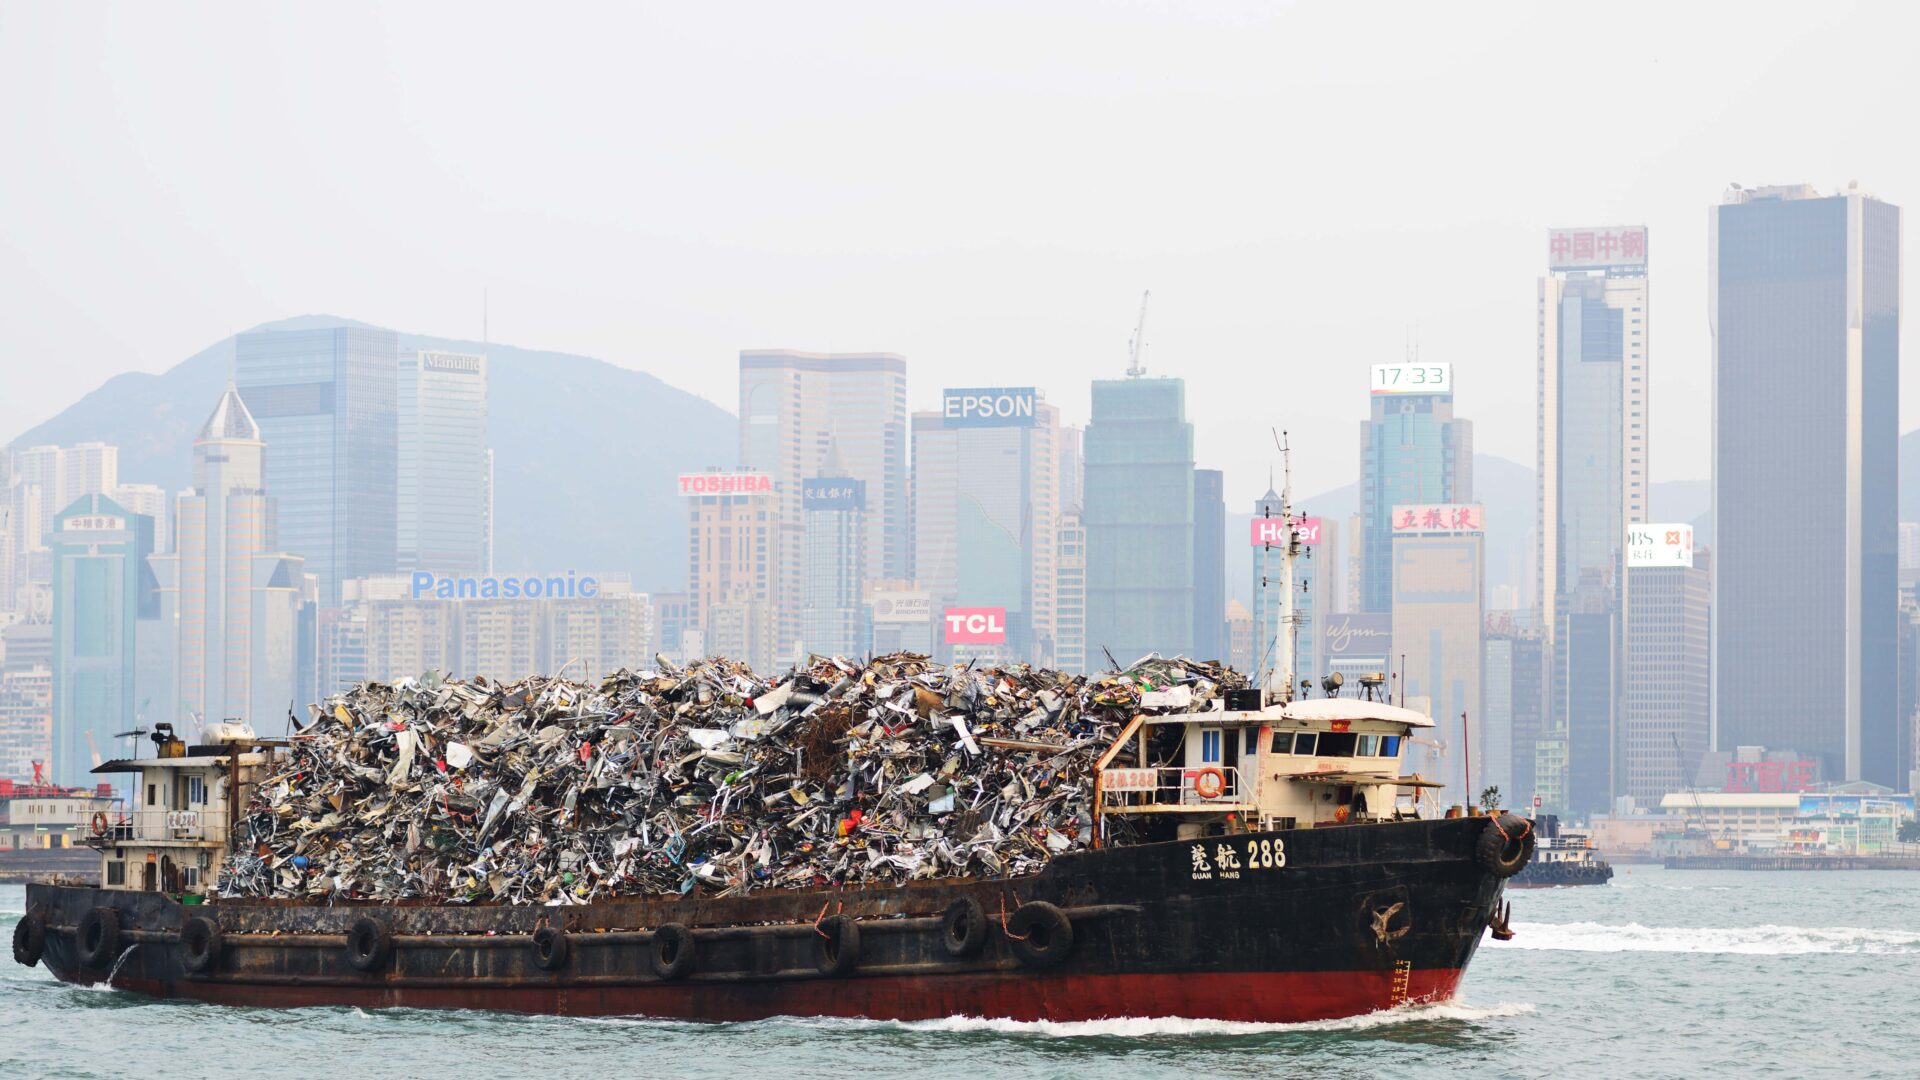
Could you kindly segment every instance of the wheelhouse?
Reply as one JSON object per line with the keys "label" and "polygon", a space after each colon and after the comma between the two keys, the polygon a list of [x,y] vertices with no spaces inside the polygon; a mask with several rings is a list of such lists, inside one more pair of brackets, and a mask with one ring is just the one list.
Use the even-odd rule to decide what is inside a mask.
{"label": "wheelhouse", "polygon": [[1253,709],[1137,716],[1101,759],[1096,802],[1103,837],[1124,818],[1129,831],[1146,839],[1185,838],[1216,833],[1357,824],[1418,817],[1418,793],[1441,785],[1402,772],[1413,732],[1434,726],[1429,718],[1415,711],[1368,699],[1330,697],[1300,700]]}

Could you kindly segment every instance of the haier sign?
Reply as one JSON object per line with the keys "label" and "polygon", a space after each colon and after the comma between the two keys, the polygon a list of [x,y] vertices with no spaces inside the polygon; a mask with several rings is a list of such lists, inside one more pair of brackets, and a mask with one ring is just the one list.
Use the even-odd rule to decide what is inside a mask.
{"label": "haier sign", "polygon": [[946,644],[1000,644],[1006,642],[1006,609],[1002,607],[949,607],[944,610],[944,640]]}
{"label": "haier sign", "polygon": [[[1286,524],[1283,519],[1264,517],[1251,519],[1250,540],[1252,546],[1285,545],[1287,536]],[[1293,521],[1293,529],[1303,546],[1319,546],[1323,519],[1319,517],[1295,517]]]}
{"label": "haier sign", "polygon": [[1034,387],[1019,388],[980,388],[948,389],[944,391],[942,412],[947,426],[1035,426],[1037,393]]}

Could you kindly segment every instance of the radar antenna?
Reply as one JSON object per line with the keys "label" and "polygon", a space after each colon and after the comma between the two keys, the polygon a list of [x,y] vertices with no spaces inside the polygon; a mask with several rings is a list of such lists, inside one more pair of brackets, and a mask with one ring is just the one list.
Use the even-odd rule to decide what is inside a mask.
{"label": "radar antenna", "polygon": [[1135,329],[1129,344],[1130,365],[1126,371],[1127,378],[1141,378],[1147,371],[1141,363],[1145,348],[1144,330],[1146,319],[1150,290],[1144,290]]}

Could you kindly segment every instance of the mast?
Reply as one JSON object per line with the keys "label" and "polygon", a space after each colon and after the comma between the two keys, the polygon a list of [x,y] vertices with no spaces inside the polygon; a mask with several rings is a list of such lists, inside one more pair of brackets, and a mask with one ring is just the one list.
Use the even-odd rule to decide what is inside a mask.
{"label": "mast", "polygon": [[1295,565],[1300,546],[1294,524],[1291,482],[1290,448],[1284,431],[1279,434],[1283,476],[1280,509],[1285,538],[1282,556],[1281,584],[1282,588],[1278,638],[1279,659],[1268,678],[1265,688],[1267,702],[1291,702],[1297,680],[1295,625]]}

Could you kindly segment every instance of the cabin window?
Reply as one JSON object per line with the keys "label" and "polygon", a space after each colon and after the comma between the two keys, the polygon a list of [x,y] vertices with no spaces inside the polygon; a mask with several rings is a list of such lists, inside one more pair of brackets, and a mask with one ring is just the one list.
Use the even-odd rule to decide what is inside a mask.
{"label": "cabin window", "polygon": [[1222,751],[1222,732],[1218,729],[1204,729],[1201,733],[1201,761],[1206,764],[1216,764],[1220,762]]}
{"label": "cabin window", "polygon": [[1297,755],[1313,756],[1316,752],[1317,732],[1302,732],[1295,735],[1294,747],[1293,752]]}
{"label": "cabin window", "polygon": [[1357,737],[1354,733],[1334,732],[1320,733],[1318,756],[1327,757],[1350,757],[1354,755]]}
{"label": "cabin window", "polygon": [[1367,757],[1379,756],[1379,736],[1368,734],[1359,736],[1356,756]]}
{"label": "cabin window", "polygon": [[1243,752],[1247,755],[1256,755],[1258,748],[1258,728],[1246,728],[1244,735],[1244,743]]}
{"label": "cabin window", "polygon": [[1387,757],[1397,757],[1399,753],[1401,740],[1401,736],[1388,735],[1381,738],[1380,756]]}
{"label": "cabin window", "polygon": [[105,884],[111,886],[123,886],[126,880],[125,863],[119,860],[111,860],[106,863],[105,870]]}
{"label": "cabin window", "polygon": [[206,787],[204,778],[200,776],[190,776],[187,781],[188,787],[188,801],[190,805],[204,805],[206,801]]}
{"label": "cabin window", "polygon": [[156,805],[156,800],[157,796],[156,785],[149,783],[147,787],[146,805],[151,806]]}
{"label": "cabin window", "polygon": [[200,884],[200,868],[188,866],[181,870],[181,883],[184,889],[190,890],[197,888]]}

